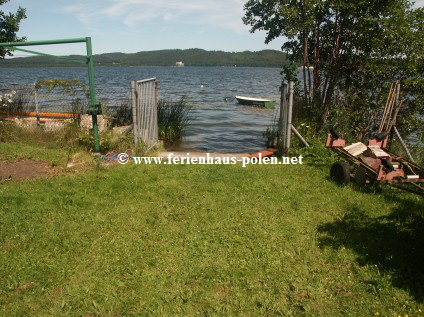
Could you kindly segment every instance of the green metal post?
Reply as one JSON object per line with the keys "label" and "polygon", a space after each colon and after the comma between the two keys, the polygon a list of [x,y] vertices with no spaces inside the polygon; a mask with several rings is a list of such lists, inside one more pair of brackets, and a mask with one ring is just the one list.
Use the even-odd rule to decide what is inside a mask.
{"label": "green metal post", "polygon": [[73,59],[66,57],[62,56],[58,56],[35,51],[23,49],[17,47],[13,47],[13,50],[16,50],[25,52],[38,55],[50,57],[56,58],[78,63],[83,64],[85,65],[86,63],[85,61]]}
{"label": "green metal post", "polygon": [[98,128],[97,115],[99,111],[98,105],[97,103],[94,82],[94,72],[93,59],[92,52],[91,37],[86,37],[87,56],[88,74],[89,83],[90,97],[90,111],[92,115],[93,132],[94,140],[94,151],[99,153],[100,149],[99,138]]}
{"label": "green metal post", "polygon": [[21,49],[18,49],[17,46],[27,46],[48,45],[57,44],[80,43],[85,42],[87,51],[87,61],[82,63],[87,64],[88,70],[89,83],[90,93],[90,108],[88,112],[92,114],[93,133],[94,139],[94,151],[99,153],[100,149],[98,127],[97,116],[99,113],[99,106],[97,103],[94,82],[94,71],[92,51],[91,37],[87,37],[85,38],[79,38],[56,40],[39,41],[17,42],[0,43],[0,47],[9,47],[26,52],[35,54],[60,58],[80,63],[82,62],[78,60],[70,59],[66,57],[56,56],[44,53]]}
{"label": "green metal post", "polygon": [[27,46],[42,45],[63,44],[86,42],[86,38],[75,38],[73,39],[67,39],[55,40],[35,41],[19,42],[15,42],[1,43],[1,46],[5,47],[20,46]]}

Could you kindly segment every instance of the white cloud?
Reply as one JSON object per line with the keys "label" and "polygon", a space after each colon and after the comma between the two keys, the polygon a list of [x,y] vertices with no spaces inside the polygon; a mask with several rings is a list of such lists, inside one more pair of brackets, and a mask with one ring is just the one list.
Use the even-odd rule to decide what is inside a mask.
{"label": "white cloud", "polygon": [[95,10],[92,5],[86,3],[80,2],[70,5],[66,6],[63,8],[63,12],[75,15],[77,17],[79,21],[85,24],[90,24],[90,22],[94,20],[95,15],[93,9]]}
{"label": "white cloud", "polygon": [[116,21],[122,21],[127,27],[135,27],[146,21],[160,20],[160,22],[174,22],[188,24],[215,26],[228,29],[239,32],[246,32],[247,28],[242,22],[244,0],[140,0],[114,0],[102,1],[99,0],[95,1],[78,1],[64,8],[65,12],[75,14],[81,22],[88,24],[98,19],[106,19]]}
{"label": "white cloud", "polygon": [[[199,29],[203,26],[219,28],[239,33],[248,33],[249,27],[243,25],[241,18],[244,16],[243,7],[247,0],[89,0],[75,0],[72,4],[65,7],[63,11],[74,15],[83,23],[87,26],[92,26],[99,21],[104,22],[111,21],[115,24],[120,23],[133,32],[137,30],[143,23],[156,21],[158,25],[162,26],[167,23],[171,25],[174,23],[190,25],[195,29]],[[416,0],[414,7],[424,6],[424,0]]]}

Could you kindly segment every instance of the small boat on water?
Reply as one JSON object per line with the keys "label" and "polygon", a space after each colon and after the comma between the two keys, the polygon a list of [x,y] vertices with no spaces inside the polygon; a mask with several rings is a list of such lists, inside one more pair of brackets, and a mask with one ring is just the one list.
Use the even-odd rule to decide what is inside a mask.
{"label": "small boat on water", "polygon": [[243,96],[235,96],[235,97],[239,104],[248,105],[252,105],[266,107],[274,107],[275,105],[275,101],[271,99],[260,98]]}

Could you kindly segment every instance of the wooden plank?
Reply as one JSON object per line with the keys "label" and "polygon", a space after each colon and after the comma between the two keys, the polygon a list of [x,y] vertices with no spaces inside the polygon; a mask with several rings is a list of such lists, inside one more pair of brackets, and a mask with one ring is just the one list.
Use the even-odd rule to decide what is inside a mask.
{"label": "wooden plank", "polygon": [[378,146],[368,146],[369,150],[375,155],[375,157],[379,158],[384,157],[389,157],[390,155],[383,150]]}
{"label": "wooden plank", "polygon": [[361,142],[357,142],[343,148],[348,152],[348,153],[356,157],[357,156],[361,154],[367,150],[367,146]]}

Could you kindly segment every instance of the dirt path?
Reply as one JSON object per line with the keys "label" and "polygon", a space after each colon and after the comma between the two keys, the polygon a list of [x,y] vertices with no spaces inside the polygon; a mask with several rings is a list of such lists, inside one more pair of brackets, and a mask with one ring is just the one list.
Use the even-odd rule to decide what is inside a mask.
{"label": "dirt path", "polygon": [[42,161],[30,160],[23,160],[15,162],[0,161],[0,181],[11,181],[18,180],[31,179],[43,177],[47,177],[53,175],[55,172],[50,164]]}

